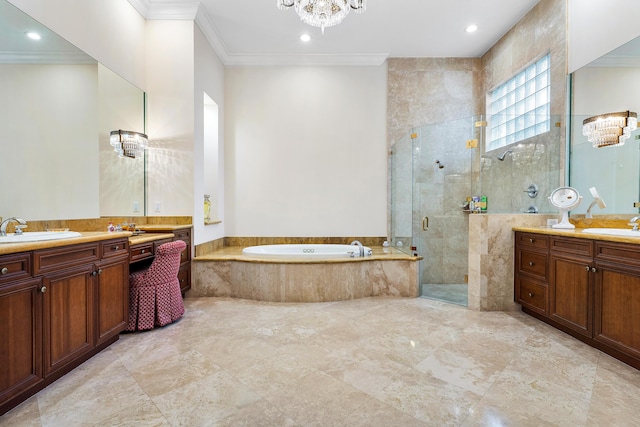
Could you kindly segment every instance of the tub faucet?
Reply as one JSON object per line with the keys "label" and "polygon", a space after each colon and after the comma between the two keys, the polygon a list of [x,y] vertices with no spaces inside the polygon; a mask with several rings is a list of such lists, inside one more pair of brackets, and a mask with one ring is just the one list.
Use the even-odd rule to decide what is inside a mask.
{"label": "tub faucet", "polygon": [[361,242],[357,241],[359,240],[355,240],[349,244],[353,246],[357,245],[359,247],[359,251],[360,257],[364,257],[364,247]]}
{"label": "tub faucet", "polygon": [[629,221],[628,225],[633,226],[632,230],[634,231],[638,231],[638,224],[637,222],[640,218],[640,216],[633,216]]}
{"label": "tub faucet", "polygon": [[[11,222],[16,222],[22,225],[22,226],[26,226],[27,222],[24,220],[20,218],[14,217],[10,217],[3,221],[0,225],[0,236],[5,236],[8,234],[6,233],[7,225]],[[16,229],[16,234],[22,234],[22,228],[24,228],[25,227],[20,227]]]}

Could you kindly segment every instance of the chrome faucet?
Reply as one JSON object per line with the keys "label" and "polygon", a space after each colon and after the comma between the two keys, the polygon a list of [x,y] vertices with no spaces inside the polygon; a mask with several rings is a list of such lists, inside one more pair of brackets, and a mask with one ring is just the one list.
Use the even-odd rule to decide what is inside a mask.
{"label": "chrome faucet", "polygon": [[26,221],[20,218],[14,217],[10,217],[3,221],[0,225],[0,236],[5,236],[8,234],[6,233],[7,225],[11,222],[16,222],[23,226],[21,227],[16,227],[16,234],[22,234],[22,228],[26,227],[27,223]]}
{"label": "chrome faucet", "polygon": [[633,226],[632,230],[634,231],[638,231],[638,224],[637,222],[640,218],[640,216],[633,216],[629,221],[628,225]]}
{"label": "chrome faucet", "polygon": [[364,257],[364,251],[365,253],[364,247],[361,242],[357,241],[359,240],[355,240],[349,244],[353,246],[356,245],[360,248],[359,249],[360,257]]}

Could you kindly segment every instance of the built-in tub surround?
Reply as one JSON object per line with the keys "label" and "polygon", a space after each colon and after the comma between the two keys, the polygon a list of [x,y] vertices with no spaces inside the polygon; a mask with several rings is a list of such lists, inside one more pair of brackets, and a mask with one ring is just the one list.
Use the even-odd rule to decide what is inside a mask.
{"label": "built-in tub surround", "polygon": [[372,255],[367,257],[345,258],[310,259],[302,257],[281,257],[277,258],[253,257],[241,254],[243,247],[227,247],[209,254],[198,256],[194,259],[192,289],[187,293],[188,297],[212,296],[221,297],[231,297],[276,302],[314,302],[335,301],[377,296],[414,298],[418,296],[417,274],[419,257],[412,257],[393,248],[372,247]]}

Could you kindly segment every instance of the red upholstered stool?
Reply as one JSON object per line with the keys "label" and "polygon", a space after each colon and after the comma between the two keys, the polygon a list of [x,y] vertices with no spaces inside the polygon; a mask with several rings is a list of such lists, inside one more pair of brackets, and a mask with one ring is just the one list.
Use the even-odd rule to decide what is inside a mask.
{"label": "red upholstered stool", "polygon": [[130,275],[130,287],[129,316],[127,331],[146,330],[159,326],[164,326],[177,320],[183,316],[184,308],[179,281],[177,276],[180,265],[180,254],[187,246],[183,240],[161,244],[156,251],[155,258],[147,270],[135,272]]}

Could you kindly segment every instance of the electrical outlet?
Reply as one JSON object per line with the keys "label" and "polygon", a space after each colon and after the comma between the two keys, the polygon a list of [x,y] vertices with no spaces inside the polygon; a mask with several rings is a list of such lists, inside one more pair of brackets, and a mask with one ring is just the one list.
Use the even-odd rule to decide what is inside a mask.
{"label": "electrical outlet", "polygon": [[154,211],[156,212],[160,212],[161,210],[161,203],[159,202],[155,202],[154,207]]}
{"label": "electrical outlet", "polygon": [[547,227],[550,227],[556,224],[558,224],[558,219],[547,219]]}
{"label": "electrical outlet", "polygon": [[133,212],[139,212],[140,210],[139,206],[139,202],[133,202],[132,208]]}

